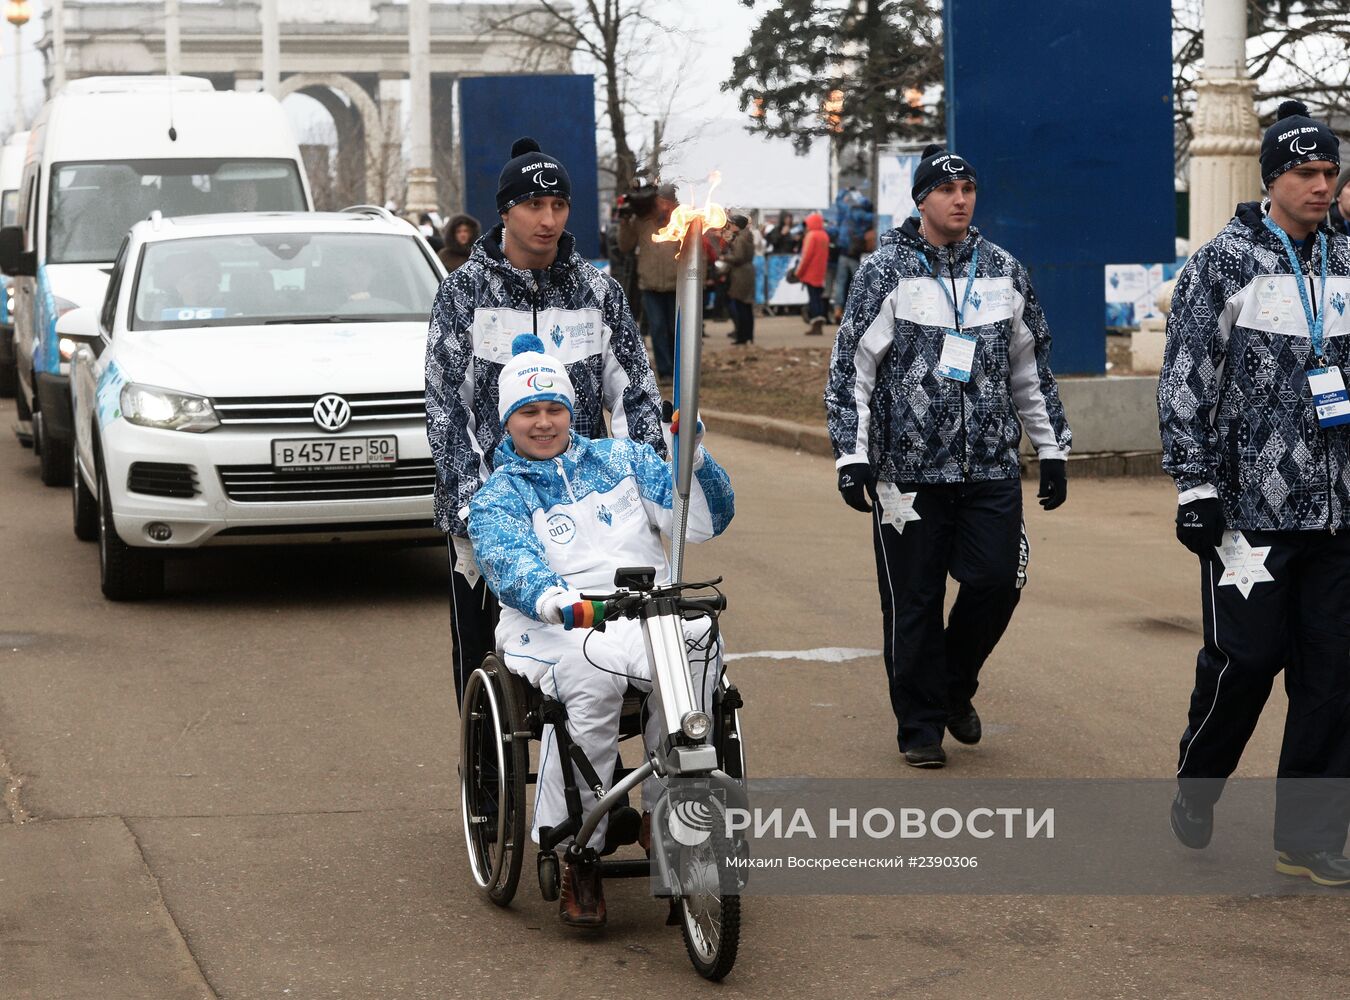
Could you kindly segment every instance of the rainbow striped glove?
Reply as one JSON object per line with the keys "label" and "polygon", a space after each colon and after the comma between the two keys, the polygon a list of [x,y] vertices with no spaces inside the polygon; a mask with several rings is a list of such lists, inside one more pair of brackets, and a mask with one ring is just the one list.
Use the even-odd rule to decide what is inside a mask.
{"label": "rainbow striped glove", "polygon": [[605,603],[601,601],[580,601],[561,608],[561,623],[566,631],[575,628],[592,628],[604,622]]}

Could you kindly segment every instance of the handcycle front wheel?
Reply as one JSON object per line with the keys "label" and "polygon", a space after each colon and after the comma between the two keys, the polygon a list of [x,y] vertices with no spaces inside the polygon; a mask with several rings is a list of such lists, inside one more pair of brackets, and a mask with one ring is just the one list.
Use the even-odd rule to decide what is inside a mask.
{"label": "handcycle front wheel", "polygon": [[515,681],[494,655],[489,654],[466,682],[461,711],[461,814],[473,881],[498,906],[508,906],[517,890],[526,843],[525,787],[528,773],[528,753],[524,740],[515,736],[524,729],[524,719]]}
{"label": "handcycle front wheel", "polygon": [[727,834],[724,808],[716,799],[708,801],[711,826],[708,837],[695,846],[680,845],[677,851],[677,869],[680,888],[677,905],[681,931],[691,963],[701,976],[712,981],[720,981],[731,971],[737,956],[741,921],[739,880],[726,861],[732,850]]}

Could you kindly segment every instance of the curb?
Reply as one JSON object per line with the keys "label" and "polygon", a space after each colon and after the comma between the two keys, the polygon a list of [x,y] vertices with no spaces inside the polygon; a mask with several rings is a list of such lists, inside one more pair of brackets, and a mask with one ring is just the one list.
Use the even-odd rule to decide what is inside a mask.
{"label": "curb", "polygon": [[[827,430],[780,419],[714,410],[703,410],[701,415],[709,430],[746,440],[782,447],[809,454],[832,458],[833,451]],[[1069,454],[1068,469],[1070,476],[1091,478],[1164,476],[1161,464],[1162,454],[1159,450],[1120,452]],[[1035,457],[1023,455],[1021,459],[1024,477],[1038,477],[1039,463]]]}

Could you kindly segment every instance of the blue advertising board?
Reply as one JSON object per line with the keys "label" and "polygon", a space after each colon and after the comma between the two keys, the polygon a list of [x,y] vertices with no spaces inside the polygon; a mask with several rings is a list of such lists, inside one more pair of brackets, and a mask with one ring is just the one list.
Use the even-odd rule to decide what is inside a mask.
{"label": "blue advertising board", "polygon": [[945,6],[948,146],[968,159],[979,173],[975,226],[1027,265],[1054,337],[1053,363],[1057,372],[1101,374],[1105,367],[1103,267],[1107,264],[1148,264],[1175,259],[1175,217],[1170,4],[1165,0],[1062,0],[1054,4],[1028,4],[1021,0],[948,0]]}
{"label": "blue advertising board", "polygon": [[567,228],[577,240],[577,249],[586,258],[600,253],[594,79],[591,75],[521,75],[498,77],[466,77],[459,81],[459,101],[465,185],[465,209],[489,229],[498,222],[495,200],[500,171],[509,158],[511,146],[517,138],[528,135],[537,139],[543,151],[559,159],[572,181],[572,206]]}

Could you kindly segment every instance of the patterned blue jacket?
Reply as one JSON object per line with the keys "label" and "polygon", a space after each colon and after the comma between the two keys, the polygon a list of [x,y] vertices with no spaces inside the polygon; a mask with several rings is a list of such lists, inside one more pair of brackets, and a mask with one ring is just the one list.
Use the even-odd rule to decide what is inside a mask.
{"label": "patterned blue jacket", "polygon": [[[853,280],[833,352],[825,399],[829,429],[838,466],[867,462],[879,480],[901,483],[944,483],[1006,479],[1019,477],[1018,447],[1024,425],[1040,459],[1065,459],[1072,439],[1049,362],[1050,335],[1026,270],[1015,258],[971,229],[965,241],[937,249],[921,236],[914,218],[882,236],[878,250],[863,263]],[[978,249],[977,269],[964,317],[965,330],[977,338],[970,380],[963,383],[937,374],[946,329],[958,326],[952,300],[960,304],[965,294],[969,264]]]}
{"label": "patterned blue jacket", "polygon": [[[463,536],[466,530],[460,512],[491,472],[494,452],[503,435],[498,415],[498,375],[511,356],[512,339],[523,332],[539,335],[549,353],[563,361],[575,390],[573,429],[587,437],[604,437],[608,432],[648,443],[664,456],[658,389],[638,331],[620,286],[576,253],[572,235],[563,233],[555,263],[543,271],[520,271],[502,256],[502,228],[500,224],[476,242],[468,261],[442,282],[431,313],[426,359],[426,412],[428,440],[437,471],[433,516],[439,529]],[[611,426],[606,430],[604,412],[609,410]]]}
{"label": "patterned blue jacket", "polygon": [[[1194,253],[1179,273],[1168,320],[1164,361],[1159,383],[1158,402],[1164,468],[1174,479],[1183,501],[1217,494],[1223,502],[1227,527],[1241,530],[1310,530],[1345,527],[1350,501],[1350,429],[1319,429],[1306,374],[1316,364],[1293,269],[1279,239],[1265,228],[1260,204],[1244,203],[1224,230]],[[1346,338],[1350,333],[1350,240],[1328,229],[1328,276],[1324,327],[1326,360],[1346,371],[1350,361]],[[1310,245],[1310,305],[1321,309],[1320,262],[1314,238]]]}
{"label": "patterned blue jacket", "polygon": [[[621,566],[654,566],[660,582],[668,582],[670,569],[660,535],[671,530],[674,491],[669,467],[649,445],[621,439],[590,440],[574,433],[567,451],[553,460],[531,460],[517,454],[508,436],[498,447],[495,471],[470,502],[469,534],[481,572],[504,607],[540,621],[541,600],[567,591],[612,591],[614,570]],[[688,508],[687,541],[700,542],[721,533],[734,517],[734,497],[727,474],[700,445],[695,461]]]}

